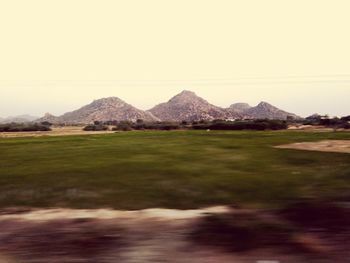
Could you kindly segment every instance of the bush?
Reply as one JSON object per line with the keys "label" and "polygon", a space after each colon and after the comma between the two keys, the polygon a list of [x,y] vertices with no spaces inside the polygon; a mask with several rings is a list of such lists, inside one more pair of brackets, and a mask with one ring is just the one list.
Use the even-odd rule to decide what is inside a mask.
{"label": "bush", "polygon": [[175,130],[180,128],[181,127],[179,123],[173,122],[156,122],[154,123],[138,123],[132,126],[136,130]]}
{"label": "bush", "polygon": [[41,122],[40,124],[46,126],[51,127],[53,124],[47,121],[43,121],[45,122]]}
{"label": "bush", "polygon": [[326,115],[324,116],[317,115],[313,115],[311,116],[306,118],[303,124],[308,125],[319,125],[336,129],[339,128],[349,129],[350,127],[349,120],[350,122],[350,116],[345,116],[341,118],[336,118],[338,117],[331,118]]}
{"label": "bush", "polygon": [[127,121],[122,121],[120,122],[119,122],[115,128],[112,129],[115,131],[131,131],[132,129],[132,123]]}
{"label": "bush", "polygon": [[286,121],[276,120],[251,120],[247,121],[218,121],[212,122],[208,124],[201,124],[201,123],[193,125],[193,129],[206,130],[206,129],[215,130],[278,130],[287,129],[288,126]]}
{"label": "bush", "polygon": [[174,130],[178,129],[182,127],[179,123],[173,122],[145,122],[139,119],[136,123],[132,123],[127,121],[123,121],[119,122],[113,130],[118,131],[143,130]]}
{"label": "bush", "polygon": [[340,126],[339,124],[339,128],[348,129],[350,129],[350,123],[349,122],[346,122],[342,123]]}
{"label": "bush", "polygon": [[287,129],[288,127],[287,121],[277,120],[272,120],[264,119],[262,120],[247,120],[235,121],[215,120],[213,121],[203,120],[196,122],[189,123],[185,121],[179,122],[146,122],[142,120],[138,120],[134,123],[127,121],[119,121],[113,129],[115,131],[147,130],[170,130],[187,129],[204,130],[208,129],[215,130],[278,130]]}
{"label": "bush", "polygon": [[82,130],[87,131],[104,131],[108,130],[108,127],[104,125],[100,124],[90,124],[92,125],[88,125]]}
{"label": "bush", "polygon": [[288,226],[281,225],[274,222],[267,222],[252,214],[246,214],[242,213],[230,213],[219,215],[209,215],[198,221],[189,237],[196,243],[219,248],[226,250],[229,252],[245,252],[251,250],[260,249],[266,247],[290,247],[291,243],[291,238],[294,233],[293,229]]}
{"label": "bush", "polygon": [[9,123],[11,124],[6,124],[0,125],[0,132],[21,132],[40,131],[51,131],[51,129],[48,125],[38,124],[25,124],[13,123]]}
{"label": "bush", "polygon": [[349,122],[350,120],[350,114],[349,116],[345,116],[340,119],[343,121]]}

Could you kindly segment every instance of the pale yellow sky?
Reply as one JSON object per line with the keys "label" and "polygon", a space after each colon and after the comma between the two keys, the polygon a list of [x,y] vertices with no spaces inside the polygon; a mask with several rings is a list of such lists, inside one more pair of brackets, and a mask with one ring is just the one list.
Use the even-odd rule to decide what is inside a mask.
{"label": "pale yellow sky", "polygon": [[240,100],[255,104],[262,100],[270,101],[278,106],[301,115],[307,115],[316,112],[338,115],[350,114],[348,99],[350,95],[350,0],[146,0],[0,0],[0,116],[28,113],[40,115],[47,111],[57,114],[73,109],[100,97],[117,96],[142,109],[147,109],[184,89],[193,90],[213,103],[224,106]]}

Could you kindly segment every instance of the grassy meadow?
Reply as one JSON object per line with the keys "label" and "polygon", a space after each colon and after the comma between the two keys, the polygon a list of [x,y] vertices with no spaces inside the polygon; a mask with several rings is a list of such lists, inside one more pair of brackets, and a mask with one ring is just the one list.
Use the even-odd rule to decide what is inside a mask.
{"label": "grassy meadow", "polygon": [[273,148],[273,146],[288,143],[329,139],[350,139],[350,132],[314,132],[292,131],[264,132],[240,131],[179,131],[159,132],[128,132],[122,133],[52,137],[0,138],[0,207],[54,207],[95,208],[108,207],[118,209],[140,209],[157,207],[187,209],[214,205],[229,204],[269,207],[279,206],[301,198],[310,198],[338,200],[350,200],[350,154],[290,150]]}

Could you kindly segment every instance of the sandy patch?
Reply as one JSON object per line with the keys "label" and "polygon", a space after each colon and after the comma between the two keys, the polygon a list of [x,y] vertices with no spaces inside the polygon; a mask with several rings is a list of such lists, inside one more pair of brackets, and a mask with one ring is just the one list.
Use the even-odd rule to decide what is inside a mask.
{"label": "sandy patch", "polygon": [[287,149],[292,149],[303,150],[314,151],[329,152],[350,153],[350,140],[322,140],[324,141],[314,142],[307,142],[295,143],[284,145],[277,146],[274,148]]}
{"label": "sandy patch", "polygon": [[308,125],[300,125],[296,126],[290,126],[289,125],[288,130],[292,130],[309,131],[334,131],[334,129],[332,128],[328,128],[324,126]]}
{"label": "sandy patch", "polygon": [[60,127],[62,128],[56,127],[52,128],[52,131],[48,131],[28,132],[0,132],[0,138],[8,138],[27,137],[31,137],[50,136],[59,136],[76,135],[80,135],[99,134],[114,133],[114,131],[83,131],[83,127],[72,126],[72,127],[68,126],[66,127]]}
{"label": "sandy patch", "polygon": [[28,211],[24,213],[8,210],[1,211],[2,215],[0,216],[0,220],[16,219],[35,221],[41,221],[54,220],[58,218],[63,219],[102,219],[100,220],[109,219],[138,219],[142,220],[147,219],[164,219],[168,220],[177,219],[189,219],[201,217],[210,214],[216,214],[229,212],[231,208],[224,206],[219,206],[202,209],[188,210],[163,209],[159,208],[131,211],[125,211],[106,209],[92,209],[88,210],[76,209],[48,209]]}

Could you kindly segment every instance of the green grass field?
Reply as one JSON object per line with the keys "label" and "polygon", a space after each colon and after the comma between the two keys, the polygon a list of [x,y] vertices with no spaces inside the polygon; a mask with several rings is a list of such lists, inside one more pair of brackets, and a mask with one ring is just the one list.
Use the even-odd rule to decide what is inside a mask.
{"label": "green grass field", "polygon": [[184,209],[223,204],[242,204],[248,206],[274,207],[304,197],[350,200],[350,154],[332,153],[277,149],[271,146],[295,142],[312,141],[327,139],[350,139],[350,133],[281,131],[277,132],[230,132],[176,131],[174,132],[132,132],[98,135],[0,139],[0,207],[26,206],[35,207],[59,207],[92,208],[109,207],[119,209],[139,209],[155,207],[178,208]]}

